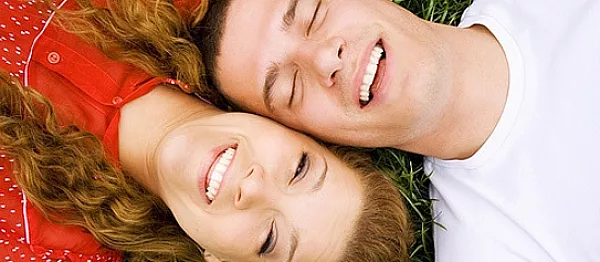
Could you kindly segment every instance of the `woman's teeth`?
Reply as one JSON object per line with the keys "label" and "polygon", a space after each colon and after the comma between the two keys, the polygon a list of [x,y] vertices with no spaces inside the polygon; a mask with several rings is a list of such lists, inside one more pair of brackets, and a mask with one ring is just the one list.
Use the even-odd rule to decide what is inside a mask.
{"label": "woman's teeth", "polygon": [[372,51],[370,56],[368,65],[367,65],[365,73],[363,77],[361,86],[360,87],[360,98],[359,98],[362,103],[367,103],[370,99],[370,89],[376,74],[378,67],[379,62],[382,56],[384,50],[380,44],[376,44]]}
{"label": "woman's teeth", "polygon": [[208,186],[206,190],[206,195],[210,201],[213,201],[219,189],[225,172],[231,163],[231,161],[235,153],[236,149],[232,148],[228,148],[225,152],[221,154],[216,162],[216,164],[212,171],[209,175],[209,179]]}

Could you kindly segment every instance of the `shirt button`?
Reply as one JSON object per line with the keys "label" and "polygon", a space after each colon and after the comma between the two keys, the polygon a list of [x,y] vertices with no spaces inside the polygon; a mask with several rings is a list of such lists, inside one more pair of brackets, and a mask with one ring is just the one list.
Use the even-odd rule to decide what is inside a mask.
{"label": "shirt button", "polygon": [[113,98],[112,102],[115,106],[116,105],[122,102],[124,100],[120,97],[117,96]]}
{"label": "shirt button", "polygon": [[56,52],[52,52],[48,54],[47,59],[50,64],[55,64],[59,63],[61,58],[60,55]]}

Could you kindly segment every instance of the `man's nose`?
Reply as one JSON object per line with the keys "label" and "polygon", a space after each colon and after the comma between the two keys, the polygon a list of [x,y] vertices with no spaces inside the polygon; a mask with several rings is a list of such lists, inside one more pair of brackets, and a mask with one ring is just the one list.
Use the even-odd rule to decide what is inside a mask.
{"label": "man's nose", "polygon": [[326,86],[332,86],[334,83],[334,78],[337,72],[342,69],[343,63],[341,59],[344,46],[343,39],[335,37],[324,41],[322,40],[309,40],[302,43],[297,54],[297,62],[303,71],[305,70],[316,78],[321,85]]}
{"label": "man's nose", "polygon": [[264,170],[260,165],[254,164],[249,169],[247,173],[241,180],[237,189],[236,196],[235,194],[234,204],[237,209],[242,210],[248,209],[258,204],[264,204],[264,197],[265,193],[264,184]]}

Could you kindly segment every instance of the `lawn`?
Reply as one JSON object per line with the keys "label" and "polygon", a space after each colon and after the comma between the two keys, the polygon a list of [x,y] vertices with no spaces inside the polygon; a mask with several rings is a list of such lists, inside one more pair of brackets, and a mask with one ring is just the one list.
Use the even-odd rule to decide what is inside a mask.
{"label": "lawn", "polygon": [[[422,159],[420,156],[409,154],[393,149],[370,149],[373,156],[378,167],[387,171],[392,179],[397,182],[401,193],[405,197],[411,216],[415,233],[415,242],[411,249],[411,257],[413,262],[430,262],[434,261],[432,230],[434,223],[431,210],[433,200],[429,200],[428,190],[429,184],[428,175],[423,173],[422,164]],[[430,21],[441,23],[456,25],[460,20],[461,15],[465,8],[471,4],[472,0],[392,0],[396,3],[407,8],[420,17]]]}

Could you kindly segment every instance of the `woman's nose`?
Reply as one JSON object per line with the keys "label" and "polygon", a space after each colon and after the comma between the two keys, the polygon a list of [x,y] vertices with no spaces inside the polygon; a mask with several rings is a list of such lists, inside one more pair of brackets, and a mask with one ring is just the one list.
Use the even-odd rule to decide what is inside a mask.
{"label": "woman's nose", "polygon": [[237,209],[242,210],[250,208],[257,204],[264,204],[263,198],[265,193],[264,186],[264,172],[263,168],[259,165],[253,164],[249,169],[247,173],[241,180],[238,185],[236,196],[235,194],[234,204]]}

